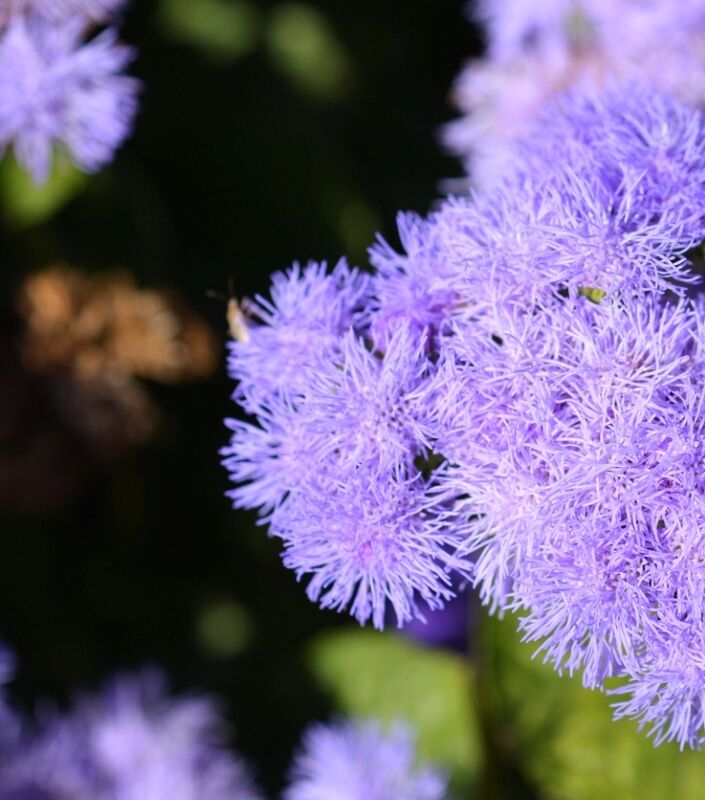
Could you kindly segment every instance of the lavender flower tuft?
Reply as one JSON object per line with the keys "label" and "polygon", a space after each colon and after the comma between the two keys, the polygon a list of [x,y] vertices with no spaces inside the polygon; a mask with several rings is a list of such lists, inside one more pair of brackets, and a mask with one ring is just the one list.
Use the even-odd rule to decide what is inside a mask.
{"label": "lavender flower tuft", "polygon": [[488,53],[484,58],[470,62],[459,75],[454,88],[454,99],[463,116],[445,128],[444,137],[447,147],[462,157],[467,172],[475,184],[493,185],[515,158],[514,143],[526,134],[547,104],[570,89],[602,86],[614,79],[632,81],[662,90],[696,106],[704,106],[703,77],[705,73],[705,6],[701,0],[688,0],[680,5],[676,14],[669,0],[642,3],[631,0],[555,0],[532,4],[514,0],[483,0],[479,5],[477,17],[487,27]]}
{"label": "lavender flower tuft", "polygon": [[295,761],[291,773],[291,783],[284,795],[285,800],[356,800],[443,800],[447,795],[447,783],[443,776],[431,767],[417,766],[412,735],[407,727],[399,725],[386,734],[374,722],[352,722],[348,721],[329,726],[319,724],[311,726],[304,735],[302,749]]}
{"label": "lavender flower tuft", "polygon": [[84,24],[78,17],[55,23],[45,18],[30,14],[13,16],[6,30],[0,33],[0,151],[12,145],[18,162],[30,172],[37,183],[45,182],[51,169],[54,147],[66,153],[79,169],[91,173],[97,171],[112,159],[114,153],[130,132],[137,105],[138,81],[121,73],[134,56],[132,50],[116,43],[116,32],[110,28],[86,43],[82,42]]}
{"label": "lavender flower tuft", "polygon": [[329,274],[325,265],[312,262],[305,267],[295,264],[286,272],[275,274],[272,279],[271,299],[258,296],[248,303],[245,309],[249,318],[247,342],[231,342],[228,366],[230,375],[239,382],[236,399],[250,411],[275,394],[295,394],[305,386],[304,370],[319,356],[327,356],[338,352],[341,335],[351,328],[360,329],[365,327],[366,305],[369,299],[369,277],[350,267],[342,259]]}
{"label": "lavender flower tuft", "polygon": [[215,709],[208,700],[193,698],[175,700],[167,697],[162,677],[152,672],[133,679],[119,679],[98,698],[86,698],[68,716],[55,716],[43,720],[36,730],[30,727],[0,755],[0,796],[12,798],[71,798],[75,800],[111,800],[118,797],[127,800],[172,797],[182,800],[256,800],[257,794],[243,765],[220,745],[221,722]]}

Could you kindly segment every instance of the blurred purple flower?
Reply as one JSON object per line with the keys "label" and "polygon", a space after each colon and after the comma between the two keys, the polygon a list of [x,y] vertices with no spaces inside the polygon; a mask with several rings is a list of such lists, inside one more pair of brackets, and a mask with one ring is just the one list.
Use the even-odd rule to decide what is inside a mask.
{"label": "blurred purple flower", "polygon": [[408,800],[442,800],[447,797],[447,781],[439,771],[427,766],[417,766],[412,733],[406,726],[398,725],[387,734],[374,722],[341,721],[331,725],[315,724],[304,733],[301,751],[295,760],[291,772],[290,784],[284,795],[284,800]]}
{"label": "blurred purple flower", "polygon": [[1,643],[0,644],[0,688],[13,680],[16,669],[16,659],[14,654],[11,650]]}
{"label": "blurred purple flower", "polygon": [[556,0],[534,4],[515,0],[485,0],[480,3],[477,16],[488,28],[488,53],[484,59],[469,62],[456,81],[453,99],[464,116],[446,127],[444,134],[445,145],[462,157],[472,182],[485,186],[494,183],[512,161],[514,142],[528,131],[546,103],[571,88],[602,85],[612,79],[633,80],[658,88],[697,106],[705,103],[705,4],[702,0],[687,0],[675,10],[670,0],[645,3],[634,0]]}
{"label": "blurred purple flower", "polygon": [[66,152],[77,167],[87,172],[95,172],[111,160],[116,149],[130,133],[137,106],[138,81],[123,74],[122,70],[133,58],[132,49],[116,44],[116,32],[110,28],[86,43],[82,43],[83,25],[81,20],[72,19],[56,24],[32,15],[12,18],[6,30],[0,34],[0,150],[12,144],[17,161],[30,172],[37,183],[44,182],[50,173],[53,147]]}
{"label": "blurred purple flower", "polygon": [[0,762],[0,797],[15,800],[62,800],[66,797],[78,800],[163,800],[167,797],[179,800],[256,800],[257,796],[246,768],[221,745],[222,723],[216,709],[208,699],[194,698],[171,699],[166,694],[163,678],[155,672],[135,678],[117,680],[97,698],[84,698],[70,714],[46,716],[37,726],[27,726],[22,735],[2,754]]}
{"label": "blurred purple flower", "polygon": [[55,22],[61,22],[72,18],[83,20],[88,23],[93,22],[105,22],[113,17],[126,4],[127,0],[0,0],[0,27],[5,26],[12,16],[28,12]]}

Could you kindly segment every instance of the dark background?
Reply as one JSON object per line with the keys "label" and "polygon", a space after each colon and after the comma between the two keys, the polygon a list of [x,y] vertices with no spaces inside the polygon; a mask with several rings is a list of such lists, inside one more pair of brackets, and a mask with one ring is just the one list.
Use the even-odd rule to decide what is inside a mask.
{"label": "dark background", "polygon": [[[139,50],[132,70],[145,84],[134,134],[110,168],[90,179],[86,188],[48,220],[22,228],[5,222],[0,232],[2,296],[6,306],[26,272],[60,261],[94,272],[118,266],[129,269],[141,285],[174,287],[226,339],[225,304],[205,297],[208,290],[225,291],[231,277],[238,296],[268,291],[269,274],[297,260],[335,260],[344,253],[360,265],[377,230],[395,242],[394,219],[398,208],[425,212],[439,193],[440,180],[460,174],[459,164],[442,153],[436,131],[453,116],[447,93],[463,59],[479,51],[478,35],[464,17],[461,0],[364,0],[291,4],[253,0],[246,6],[248,32],[242,41],[216,41],[221,25],[206,33],[185,12],[184,2],[138,0],[127,13],[121,37]],[[221,419],[234,411],[228,397],[232,389],[222,366],[210,381],[175,387],[151,386],[163,416],[159,432],[146,447],[93,474],[79,493],[54,512],[0,514],[0,634],[16,648],[21,665],[16,690],[27,705],[46,695],[63,702],[78,687],[96,687],[109,675],[147,663],[164,666],[177,690],[199,687],[224,698],[238,749],[253,762],[266,789],[277,788],[303,725],[330,712],[328,699],[311,680],[301,660],[302,644],[321,627],[348,623],[346,618],[314,608],[279,559],[278,547],[250,515],[232,511],[224,494],[229,484],[217,453],[228,438]],[[313,36],[312,57],[287,55],[286,35]]]}

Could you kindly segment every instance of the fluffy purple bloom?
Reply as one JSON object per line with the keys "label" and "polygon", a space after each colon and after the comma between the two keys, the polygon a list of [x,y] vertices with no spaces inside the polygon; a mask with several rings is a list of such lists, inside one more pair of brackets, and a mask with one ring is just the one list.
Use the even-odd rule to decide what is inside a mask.
{"label": "fluffy purple bloom", "polygon": [[273,396],[256,410],[258,424],[228,419],[233,434],[230,445],[222,451],[224,463],[239,486],[229,493],[236,506],[259,508],[273,535],[284,541],[284,563],[300,576],[310,576],[307,595],[325,608],[348,609],[362,624],[370,619],[377,628],[383,627],[388,605],[393,610],[400,625],[414,617],[422,617],[422,607],[439,608],[454,595],[451,572],[467,573],[468,564],[454,554],[462,540],[450,524],[439,525],[438,509],[450,505],[449,497],[437,490],[435,473],[425,480],[421,469],[431,443],[426,429],[426,410],[417,398],[429,380],[430,367],[422,341],[417,343],[407,327],[398,329],[384,354],[374,354],[352,330],[295,375],[301,386],[295,398]]}
{"label": "fluffy purple bloom", "polygon": [[616,83],[603,91],[571,92],[540,117],[533,132],[515,147],[516,161],[493,190],[447,201],[426,220],[403,214],[398,221],[404,252],[398,253],[381,240],[370,251],[377,273],[346,331],[337,328],[323,347],[289,345],[289,321],[272,314],[267,333],[277,345],[258,352],[257,362],[284,365],[289,352],[300,369],[279,385],[247,368],[239,372],[246,407],[260,423],[230,423],[234,434],[226,463],[239,485],[231,494],[237,505],[260,507],[283,546],[285,564],[307,578],[309,598],[381,628],[390,611],[401,625],[451,600],[458,580],[471,579],[491,609],[520,611],[522,632],[559,671],[581,672],[585,686],[603,688],[607,677],[626,679],[615,713],[639,718],[658,741],[675,740],[683,747],[704,745],[705,531],[705,304],[686,298],[688,285],[698,281],[690,250],[705,239],[705,123],[700,113],[666,94]]}
{"label": "fluffy purple bloom", "polygon": [[340,353],[335,358],[319,359],[308,373],[301,408],[313,441],[319,442],[345,473],[363,469],[372,479],[399,470],[413,471],[413,462],[430,444],[425,423],[426,410],[417,397],[429,375],[430,367],[424,351],[424,341],[418,342],[408,327],[398,329],[381,356],[370,351],[363,340],[350,333],[340,340]]}
{"label": "fluffy purple bloom", "polygon": [[702,114],[663,94],[644,92],[628,84],[614,86],[601,93],[572,92],[542,116],[533,133],[517,146],[517,162],[504,181],[493,190],[477,196],[449,201],[434,217],[437,238],[444,238],[445,272],[449,274],[458,299],[453,314],[476,320],[510,307],[530,308],[563,290],[572,294],[596,288],[602,294],[676,291],[683,294],[684,284],[697,282],[686,252],[705,238],[705,123]]}
{"label": "fluffy purple bloom", "polygon": [[74,18],[58,24],[32,15],[13,17],[5,31],[0,34],[0,150],[13,145],[15,156],[39,184],[46,180],[51,168],[54,147],[68,154],[77,167],[89,173],[95,172],[111,160],[116,149],[130,133],[137,104],[138,81],[121,73],[133,57],[132,49],[116,44],[116,32],[110,28],[86,43],[82,42],[83,22]]}
{"label": "fluffy purple bloom", "polygon": [[225,423],[232,433],[229,445],[221,449],[222,462],[237,487],[227,493],[236,508],[260,509],[264,522],[269,522],[270,514],[281,505],[290,491],[311,480],[324,464],[320,450],[323,443],[314,439],[305,419],[291,400],[273,395],[266,406],[262,405],[258,408],[257,424],[237,419],[226,419]]}
{"label": "fluffy purple bloom", "polygon": [[[699,466],[705,456],[705,348],[703,307],[685,301],[671,306],[655,298],[595,304],[584,298],[563,308],[545,309],[507,331],[501,344],[458,338],[437,375],[446,383],[446,404],[438,413],[452,467],[442,474],[441,482],[465,497],[466,546],[476,552],[475,577],[485,601],[496,607],[523,610],[521,626],[527,639],[541,642],[540,650],[559,669],[582,670],[584,684],[595,688],[611,675],[627,675],[633,683],[621,712],[641,716],[655,726],[657,740],[675,738],[683,745],[703,742],[698,713],[702,685],[695,682],[700,657],[692,643],[704,637],[702,598],[705,592],[705,487]],[[689,715],[672,698],[688,696]],[[653,675],[670,675],[659,690]]]}
{"label": "fluffy purple bloom", "polygon": [[183,800],[255,800],[258,796],[242,763],[221,746],[220,739],[222,724],[211,701],[199,698],[172,699],[166,695],[163,679],[154,672],[136,678],[118,680],[96,698],[86,698],[68,715],[47,717],[37,727],[29,726],[13,745],[0,755],[0,797],[15,800],[63,800],[66,796],[76,800],[162,800],[166,797]]}
{"label": "fluffy purple bloom", "polygon": [[414,618],[424,619],[423,608],[438,609],[456,595],[452,574],[468,575],[468,561],[455,555],[462,542],[463,530],[451,512],[454,496],[452,491],[439,491],[436,478],[429,484],[418,475],[409,478],[393,473],[378,481],[362,470],[358,474],[323,475],[316,481],[291,493],[287,503],[274,518],[271,533],[284,541],[283,562],[301,577],[310,575],[306,594],[324,608],[347,609],[362,625],[369,620],[379,629],[383,628],[388,607],[393,611],[399,626]]}
{"label": "fluffy purple bloom", "polygon": [[479,4],[478,16],[488,29],[488,56],[469,63],[456,81],[453,98],[464,116],[446,127],[443,138],[449,148],[464,158],[466,169],[473,181],[485,186],[494,183],[513,159],[513,144],[529,130],[547,102],[575,87],[600,86],[613,79],[639,81],[697,105],[705,104],[705,4],[700,0],[686,0],[675,13],[671,0],[644,3],[637,0],[554,0],[534,4],[513,0],[486,0]]}
{"label": "fluffy purple bloom", "polygon": [[433,224],[412,213],[400,213],[397,217],[397,226],[403,252],[398,254],[381,236],[370,250],[370,262],[376,269],[370,326],[372,339],[382,350],[399,327],[408,327],[416,337],[432,342],[447,326],[450,313],[457,300],[444,269],[447,259],[445,240]]}
{"label": "fluffy purple bloom", "polygon": [[126,4],[126,0],[0,0],[0,27],[5,26],[12,16],[22,13],[31,13],[39,17],[43,17],[55,23],[71,19],[79,19],[88,22],[105,22],[113,16]]}
{"label": "fluffy purple bloom", "polygon": [[398,725],[386,734],[375,722],[342,721],[330,726],[318,724],[312,726],[304,733],[302,749],[292,767],[290,785],[284,794],[284,800],[392,800],[442,800],[447,797],[447,781],[441,773],[431,767],[417,765],[413,737],[407,726]]}
{"label": "fluffy purple bloom", "polygon": [[296,263],[286,272],[276,273],[272,278],[271,299],[260,296],[248,302],[244,310],[250,318],[247,324],[247,341],[231,341],[228,362],[229,373],[238,383],[236,399],[249,410],[256,408],[274,394],[297,394],[306,384],[305,371],[316,358],[335,354],[339,349],[342,334],[351,329],[363,329],[365,325],[366,305],[369,299],[369,276],[349,267],[342,259],[329,274],[324,263],[309,263],[305,268]]}

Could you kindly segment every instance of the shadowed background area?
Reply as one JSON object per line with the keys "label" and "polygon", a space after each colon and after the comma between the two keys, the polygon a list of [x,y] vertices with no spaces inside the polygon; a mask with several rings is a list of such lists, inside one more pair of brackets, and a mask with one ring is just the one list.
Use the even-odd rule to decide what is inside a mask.
{"label": "shadowed background area", "polygon": [[[2,322],[0,360],[0,634],[16,647],[21,665],[16,689],[28,704],[45,695],[65,699],[74,686],[94,686],[113,672],[151,662],[164,666],[178,688],[200,687],[224,698],[239,750],[256,764],[263,786],[276,789],[304,723],[327,715],[333,704],[305,667],[304,644],[321,629],[350,623],[309,604],[292,574],[281,567],[277,544],[247,515],[230,510],[217,451],[228,439],[221,419],[233,412],[221,354],[226,335],[225,302],[206,297],[209,290],[247,295],[268,290],[268,274],[297,260],[348,258],[361,265],[377,230],[394,240],[394,218],[398,209],[427,210],[439,192],[439,181],[461,170],[437,145],[437,127],[453,116],[447,92],[463,60],[481,49],[477,32],[462,18],[460,0],[321,2],[266,2],[262,0],[139,0],[127,13],[121,38],[138,48],[133,71],[145,83],[135,133],[110,169],[87,179],[60,163],[47,187],[34,190],[9,158],[0,164]],[[31,272],[59,265],[71,265],[44,275],[40,283],[26,281]]]}

